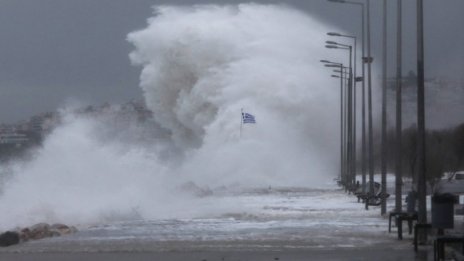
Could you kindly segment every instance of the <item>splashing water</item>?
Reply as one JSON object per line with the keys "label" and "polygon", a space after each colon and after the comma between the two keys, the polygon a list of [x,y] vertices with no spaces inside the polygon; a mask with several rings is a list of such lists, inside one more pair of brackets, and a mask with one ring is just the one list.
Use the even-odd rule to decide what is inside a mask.
{"label": "splashing water", "polygon": [[[218,203],[215,193],[221,189],[251,187],[288,186],[320,187],[338,173],[338,90],[327,76],[328,71],[316,62],[321,58],[323,37],[328,29],[322,24],[303,13],[288,7],[272,5],[243,4],[234,6],[157,7],[146,28],[128,35],[128,39],[136,48],[129,56],[134,64],[142,67],[141,84],[147,105],[153,112],[156,123],[171,134],[169,140],[154,139],[145,142],[144,146],[127,140],[103,138],[106,126],[98,119],[79,117],[68,115],[64,123],[51,134],[30,162],[13,165],[13,176],[5,185],[0,200],[0,212],[5,213],[0,220],[0,228],[46,221],[85,224],[125,218],[131,219],[186,218],[212,216],[242,208],[239,202],[230,201]],[[245,124],[240,135],[241,108],[256,116],[257,124]],[[208,197],[196,197],[191,188],[207,192]],[[161,157],[162,151],[175,151],[174,155]],[[133,130],[123,130],[135,135],[140,134]]]}
{"label": "splashing water", "polygon": [[[301,184],[310,185],[319,175],[334,174],[332,153],[338,129],[335,121],[326,120],[337,116],[336,99],[338,89],[330,89],[325,81],[327,72],[317,63],[324,30],[323,26],[298,11],[279,6],[268,6],[246,4],[235,6],[203,6],[187,8],[160,7],[156,9],[157,16],[149,21],[149,26],[144,30],[130,34],[128,38],[137,48],[131,55],[133,63],[143,66],[141,81],[148,105],[155,113],[155,119],[164,127],[172,131],[176,144],[183,148],[193,148],[183,171],[203,177],[207,175],[209,181],[243,181],[257,185],[267,182],[281,184]],[[239,138],[240,116],[241,107],[257,115],[258,125],[245,127],[243,137]]]}

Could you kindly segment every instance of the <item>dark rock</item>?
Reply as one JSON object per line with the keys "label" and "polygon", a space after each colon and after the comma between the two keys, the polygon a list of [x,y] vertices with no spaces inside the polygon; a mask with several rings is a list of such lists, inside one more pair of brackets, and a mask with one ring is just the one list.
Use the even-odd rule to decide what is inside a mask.
{"label": "dark rock", "polygon": [[20,236],[18,232],[7,231],[7,232],[0,234],[0,246],[5,247],[17,244],[20,242]]}
{"label": "dark rock", "polygon": [[24,228],[19,231],[20,240],[24,242],[29,240],[30,238],[30,234],[31,232],[29,228]]}
{"label": "dark rock", "polygon": [[52,235],[52,233],[50,230],[50,225],[46,223],[39,223],[29,228],[30,230],[29,239],[35,240],[44,238],[53,236]]}
{"label": "dark rock", "polygon": [[70,234],[74,233],[78,230],[76,228],[71,226],[70,228],[69,226],[62,224],[54,224],[50,227],[50,231],[57,234],[58,236]]}
{"label": "dark rock", "polygon": [[66,235],[71,234],[77,232],[77,230],[75,227],[62,224],[56,224],[50,225],[46,223],[39,223],[33,226],[23,228],[18,230],[18,234],[21,242],[25,242],[31,240],[37,240],[49,237],[54,237]]}

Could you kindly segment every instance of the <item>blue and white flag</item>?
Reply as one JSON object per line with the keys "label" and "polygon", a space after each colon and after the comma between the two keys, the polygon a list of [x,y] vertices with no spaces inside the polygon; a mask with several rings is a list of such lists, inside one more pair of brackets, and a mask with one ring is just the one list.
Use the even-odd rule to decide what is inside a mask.
{"label": "blue and white flag", "polygon": [[244,124],[250,123],[254,124],[256,123],[255,116],[251,114],[247,113],[243,113],[242,111],[242,120]]}

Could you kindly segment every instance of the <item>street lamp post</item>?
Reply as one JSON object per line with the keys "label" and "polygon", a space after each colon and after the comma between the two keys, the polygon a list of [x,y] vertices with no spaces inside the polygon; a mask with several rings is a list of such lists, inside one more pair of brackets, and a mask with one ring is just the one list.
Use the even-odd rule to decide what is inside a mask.
{"label": "street lamp post", "polygon": [[347,160],[348,164],[347,168],[349,172],[348,177],[349,175],[349,182],[352,186],[355,182],[354,163],[355,165],[353,154],[353,134],[352,129],[353,131],[352,112],[353,114],[352,107],[352,91],[353,87],[352,82],[353,82],[352,59],[352,46],[338,43],[333,41],[326,41],[326,48],[335,49],[344,49],[349,50],[349,70],[348,93],[347,97],[348,101],[347,107],[348,113],[347,119],[348,123],[347,126],[348,130],[347,136],[348,134],[347,143]]}
{"label": "street lamp post", "polygon": [[400,212],[402,211],[402,201],[401,197],[402,193],[402,130],[402,0],[397,0],[397,53],[396,88],[396,142],[395,159],[395,211]]}
{"label": "street lamp post", "polygon": [[343,120],[343,134],[344,140],[343,138],[344,146],[344,163],[345,161],[344,167],[345,175],[343,184],[346,192],[349,188],[350,166],[349,157],[350,159],[350,153],[348,144],[349,140],[348,131],[348,118],[349,114],[348,105],[348,99],[349,83],[348,68],[343,66],[340,71],[343,77],[344,87],[342,91],[343,97],[342,105],[344,109]]}
{"label": "street lamp post", "polygon": [[369,143],[368,149],[369,183],[369,194],[372,195],[374,194],[374,173],[373,150],[373,133],[372,110],[372,88],[371,65],[372,61],[371,56],[370,28],[370,0],[367,0],[367,56],[368,70],[367,74],[368,76],[368,130],[369,138],[368,136]]}
{"label": "street lamp post", "polygon": [[[366,137],[365,104],[366,99],[365,94],[365,78],[366,80],[365,73],[365,63],[363,60],[362,65],[362,129],[361,160],[362,182],[362,192],[365,193],[366,191]],[[361,16],[362,38],[362,56],[364,61],[365,55],[365,39],[366,41],[365,32],[365,18],[364,9],[365,5],[361,2],[352,1],[338,0],[328,0],[329,2],[340,3],[344,3],[354,5],[361,7]]]}
{"label": "street lamp post", "polygon": [[[354,178],[354,182],[356,182],[356,161],[357,163],[356,156],[357,151],[356,146],[357,141],[356,128],[356,123],[357,107],[356,103],[357,99],[356,100],[357,94],[356,82],[357,69],[356,71],[357,65],[357,37],[355,36],[342,34],[333,32],[330,32],[326,35],[332,36],[349,38],[353,40],[354,44],[353,70],[352,84],[353,84],[352,97],[352,107],[353,105],[352,112],[353,110],[352,117],[352,153],[351,152],[352,158],[352,170]],[[351,60],[350,63],[351,66]]]}
{"label": "street lamp post", "polygon": [[338,66],[340,69],[340,180],[344,186],[344,172],[345,162],[344,157],[345,159],[344,146],[344,123],[343,96],[343,78],[344,80],[343,72],[343,68],[344,68],[342,63],[337,63],[331,62],[327,60],[321,60],[321,62],[326,64],[326,66],[330,65],[334,66]]}
{"label": "street lamp post", "polygon": [[[382,193],[386,194],[386,173],[387,169],[386,162],[387,153],[386,132],[386,104],[387,66],[387,44],[386,40],[387,28],[387,7],[386,0],[383,0],[383,44],[382,49],[383,53],[382,70],[382,113],[381,150],[381,189]],[[381,200],[381,215],[386,215],[386,200]]]}
{"label": "street lamp post", "polygon": [[[418,166],[418,223],[423,224],[427,223],[426,191],[426,178],[425,174],[426,170],[425,159],[426,161],[425,146],[425,115],[424,92],[424,41],[423,18],[423,0],[417,0],[417,71],[418,77],[417,100],[417,118],[418,130],[417,134]],[[426,239],[426,233],[420,233],[420,239]]]}

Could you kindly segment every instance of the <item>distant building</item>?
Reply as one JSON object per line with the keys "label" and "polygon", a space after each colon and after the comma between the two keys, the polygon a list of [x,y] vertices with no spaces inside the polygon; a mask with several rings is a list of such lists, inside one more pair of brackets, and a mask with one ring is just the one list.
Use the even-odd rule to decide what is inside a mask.
{"label": "distant building", "polygon": [[43,121],[43,117],[39,116],[33,116],[30,121],[30,123],[29,130],[33,132],[40,133],[41,133],[43,129],[42,126]]}
{"label": "distant building", "polygon": [[27,144],[29,140],[28,137],[24,134],[12,132],[9,132],[5,133],[1,133],[0,136],[0,144],[6,144],[13,145],[17,147],[21,147],[23,145]]}

